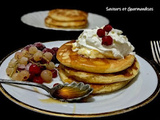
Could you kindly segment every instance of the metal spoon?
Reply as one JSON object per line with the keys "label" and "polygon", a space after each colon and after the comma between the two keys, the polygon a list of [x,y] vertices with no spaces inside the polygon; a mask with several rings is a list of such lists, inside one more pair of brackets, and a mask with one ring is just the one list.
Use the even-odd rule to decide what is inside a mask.
{"label": "metal spoon", "polygon": [[14,84],[23,85],[33,86],[41,88],[47,91],[52,98],[57,99],[61,101],[68,101],[68,102],[81,100],[81,99],[86,97],[90,95],[93,91],[93,89],[87,84],[83,84],[85,83],[79,82],[80,83],[72,82],[71,84],[65,83],[67,84],[58,84],[56,85],[52,88],[50,88],[42,84],[34,83],[35,82],[19,81],[3,79],[0,79],[0,83]]}

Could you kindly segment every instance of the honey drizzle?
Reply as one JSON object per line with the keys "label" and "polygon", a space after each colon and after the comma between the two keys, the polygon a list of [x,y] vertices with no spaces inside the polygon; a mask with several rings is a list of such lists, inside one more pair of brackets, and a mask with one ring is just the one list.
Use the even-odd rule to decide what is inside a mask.
{"label": "honey drizzle", "polygon": [[54,103],[63,104],[67,104],[69,102],[62,102],[62,101],[51,98],[46,98],[48,99],[38,99],[43,103]]}

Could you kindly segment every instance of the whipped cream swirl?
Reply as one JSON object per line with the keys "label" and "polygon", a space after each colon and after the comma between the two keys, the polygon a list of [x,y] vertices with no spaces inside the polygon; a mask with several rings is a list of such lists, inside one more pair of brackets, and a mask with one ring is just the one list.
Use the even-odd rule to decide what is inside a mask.
{"label": "whipped cream swirl", "polygon": [[79,51],[81,48],[82,50],[85,49],[89,54],[90,50],[96,50],[100,52],[100,53],[105,55],[108,52],[112,53],[112,54],[116,59],[121,58],[123,58],[129,54],[134,54],[133,49],[134,51],[134,46],[129,42],[127,37],[124,35],[121,34],[124,33],[120,30],[112,28],[112,29],[108,34],[107,32],[104,34],[111,36],[113,40],[113,41],[112,45],[107,45],[109,46],[103,45],[102,44],[102,38],[97,35],[97,30],[100,28],[95,28],[97,29],[88,29],[83,31],[78,38],[74,44],[73,42],[73,46],[72,50],[75,51]]}

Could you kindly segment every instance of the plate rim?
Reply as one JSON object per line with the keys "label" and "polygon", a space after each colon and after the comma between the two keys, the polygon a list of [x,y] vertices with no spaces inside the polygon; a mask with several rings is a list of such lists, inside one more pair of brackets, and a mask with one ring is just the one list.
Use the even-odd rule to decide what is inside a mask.
{"label": "plate rim", "polygon": [[[44,10],[40,11],[35,11],[24,14],[20,17],[21,22],[27,25],[32,27],[39,28],[47,30],[51,30],[64,31],[82,31],[86,29],[91,29],[89,28],[82,28],[76,29],[72,28],[74,29],[70,28],[69,29],[61,28],[56,28],[42,27],[34,26],[30,24],[28,24],[28,23],[23,21],[23,17],[25,17],[27,15],[37,13],[45,12],[49,12],[49,10]],[[106,17],[102,15],[96,13],[88,12],[88,16],[89,14],[99,16],[105,18],[108,22],[109,25],[110,21],[107,17]]]}
{"label": "plate rim", "polygon": [[[158,71],[155,67],[149,60],[145,58],[140,56],[141,55],[135,54],[137,55],[147,62],[152,67],[155,72],[157,76],[157,84],[156,88],[152,94],[147,98],[141,102],[137,104],[122,109],[109,112],[98,113],[88,114],[81,114],[65,113],[61,113],[59,112],[46,110],[32,106],[23,102],[22,102],[13,96],[8,93],[2,85],[2,83],[0,83],[0,90],[6,98],[7,98],[18,105],[29,110],[43,114],[54,116],[65,117],[82,118],[88,118],[103,117],[116,115],[128,112],[138,108],[142,107],[147,104],[149,103],[159,94],[160,90],[160,76],[158,75]],[[0,68],[2,64],[10,55],[11,55],[17,51],[21,49],[21,48],[18,49],[13,51],[7,55],[3,58],[2,59],[0,62]],[[68,40],[56,40],[54,41],[49,41],[43,42],[41,43],[56,42],[65,42],[65,41],[67,42]]]}

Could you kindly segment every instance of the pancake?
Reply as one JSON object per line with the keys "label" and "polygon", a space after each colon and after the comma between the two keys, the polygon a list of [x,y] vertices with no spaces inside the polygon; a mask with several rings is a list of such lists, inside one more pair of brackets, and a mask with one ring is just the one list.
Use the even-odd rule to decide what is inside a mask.
{"label": "pancake", "polygon": [[107,84],[112,83],[125,81],[129,80],[133,78],[138,74],[139,70],[139,64],[137,60],[135,58],[135,60],[132,66],[131,66],[125,70],[122,71],[117,73],[111,73],[107,74],[101,73],[103,74],[97,73],[93,73],[87,72],[76,70],[72,68],[67,67],[61,64],[59,65],[59,69],[63,69],[64,72],[67,77],[75,79],[77,81],[86,83],[97,84]]}
{"label": "pancake", "polygon": [[56,56],[59,62],[64,65],[68,67],[73,68],[77,70],[89,72],[96,73],[113,73],[125,70],[126,69],[132,65],[135,59],[135,56],[130,54],[124,57],[124,59],[116,59],[98,58],[88,58],[78,54],[77,52],[73,52],[72,49],[72,43],[76,42],[75,41],[71,41],[64,44],[59,48],[57,52],[57,56]]}
{"label": "pancake", "polygon": [[85,12],[80,10],[70,9],[52,9],[54,10],[50,10],[48,14],[48,16],[57,21],[66,21],[64,22],[68,21],[66,22],[73,21],[87,21],[88,13]]}
{"label": "pancake", "polygon": [[[102,85],[98,84],[90,84],[90,87],[94,88],[93,89],[93,93],[91,94],[99,94],[110,93],[118,90],[122,88],[130,82],[130,80],[128,80],[126,81],[113,83],[111,84],[100,84]],[[76,81],[72,78],[71,77],[67,77],[64,70],[63,69],[59,69],[59,74],[62,81],[62,82],[67,83],[65,82],[70,83],[74,82],[72,81],[78,82]]]}
{"label": "pancake", "polygon": [[55,20],[50,17],[46,17],[45,20],[45,25],[48,27],[53,27],[62,28],[60,27],[65,28],[83,28],[87,26],[87,20],[79,21],[64,21],[66,22],[62,21],[59,21]]}

